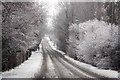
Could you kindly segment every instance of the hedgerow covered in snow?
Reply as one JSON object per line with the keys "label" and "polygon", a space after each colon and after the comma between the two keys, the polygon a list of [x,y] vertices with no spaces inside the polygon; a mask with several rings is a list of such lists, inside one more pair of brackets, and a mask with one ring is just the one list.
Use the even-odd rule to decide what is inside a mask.
{"label": "hedgerow covered in snow", "polygon": [[38,73],[41,68],[41,67],[43,60],[42,51],[40,47],[40,50],[36,51],[37,52],[32,52],[32,54],[30,58],[20,65],[14,68],[15,69],[11,69],[8,71],[2,72],[2,78],[34,78],[37,73],[38,75]]}
{"label": "hedgerow covered in snow", "polygon": [[113,24],[112,25],[107,23],[103,21],[100,21],[96,19],[92,19],[94,20],[90,20],[83,23],[77,24],[72,24],[69,28],[69,38],[68,43],[69,43],[67,51],[67,54],[75,59],[77,59],[84,62],[89,63],[95,66],[97,66],[101,68],[113,68],[111,67],[117,68],[120,64],[118,64],[119,60],[118,58],[120,57],[118,49],[119,46],[118,41],[118,26],[117,26]]}

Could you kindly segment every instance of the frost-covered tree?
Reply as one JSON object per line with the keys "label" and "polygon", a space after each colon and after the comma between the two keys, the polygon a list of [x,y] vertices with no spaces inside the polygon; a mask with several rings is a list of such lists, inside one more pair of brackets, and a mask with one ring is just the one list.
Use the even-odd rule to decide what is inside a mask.
{"label": "frost-covered tree", "polygon": [[36,50],[38,45],[40,42],[42,38],[43,32],[41,31],[44,31],[45,16],[45,10],[43,9],[43,5],[37,3],[31,2],[2,2],[3,7],[2,8],[2,65],[3,71],[6,70],[10,69],[20,64],[28,58],[31,54],[31,50]]}
{"label": "frost-covered tree", "polygon": [[[118,59],[120,50],[117,50],[119,46],[119,42],[118,44],[119,39],[118,27],[119,26],[118,23],[116,24],[115,22],[119,22],[119,19],[115,19],[119,17],[118,11],[117,7],[113,8],[113,10],[117,10],[116,14],[108,15],[108,12],[106,8],[105,7],[106,3],[100,2],[95,2],[91,3],[72,3],[71,8],[73,8],[73,19],[72,17],[73,22],[69,27],[69,33],[67,53],[70,56],[74,58],[77,58],[75,57],[76,55],[78,60],[83,61],[91,64],[95,66],[97,66],[101,68],[114,68],[119,67],[118,61],[120,61],[120,59]],[[114,18],[112,22],[109,22],[108,16],[109,17],[114,17]],[[114,4],[118,6],[119,2],[118,2]],[[78,4],[82,4],[80,5],[76,5]],[[113,12],[111,10],[108,11],[111,12],[109,11]],[[108,22],[109,24],[105,23]],[[85,5],[81,5],[83,4]],[[112,8],[108,8],[110,9]],[[116,56],[117,54],[117,58]]]}

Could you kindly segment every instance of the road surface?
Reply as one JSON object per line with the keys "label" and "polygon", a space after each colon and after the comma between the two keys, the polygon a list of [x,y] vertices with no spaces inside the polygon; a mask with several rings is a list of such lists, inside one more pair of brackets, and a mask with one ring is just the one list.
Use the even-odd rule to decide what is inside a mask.
{"label": "road surface", "polygon": [[[98,78],[106,78],[104,77],[99,75],[91,72],[84,69],[72,62],[68,60],[60,53],[53,49],[52,48],[49,44],[47,40],[43,40],[45,41],[42,41],[42,46],[43,54],[42,52],[43,56],[43,62],[41,68],[38,73],[38,74],[35,75],[35,78],[82,78],[79,80],[82,80],[84,78],[93,78],[93,80],[97,80],[95,79]],[[107,80],[109,80],[108,78]],[[100,79],[97,79],[98,80]]]}

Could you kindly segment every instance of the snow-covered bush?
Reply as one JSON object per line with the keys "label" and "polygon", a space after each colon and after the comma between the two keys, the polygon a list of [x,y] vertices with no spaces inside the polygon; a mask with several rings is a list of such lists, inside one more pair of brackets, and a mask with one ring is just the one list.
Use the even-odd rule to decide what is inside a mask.
{"label": "snow-covered bush", "polygon": [[[115,52],[116,48],[118,45],[118,26],[109,24],[103,21],[100,21],[96,19],[92,19],[94,20],[90,20],[83,23],[77,24],[79,25],[75,24],[72,24],[69,28],[70,33],[68,43],[69,43],[68,48],[68,50],[67,51],[69,56],[77,56],[77,58],[88,63],[92,64],[96,66],[100,66],[100,67],[102,66],[106,68],[107,65],[107,68],[111,66],[112,65],[111,61],[113,60],[111,56],[115,56]],[[105,60],[103,60],[104,58]],[[104,61],[104,63],[102,62]]]}

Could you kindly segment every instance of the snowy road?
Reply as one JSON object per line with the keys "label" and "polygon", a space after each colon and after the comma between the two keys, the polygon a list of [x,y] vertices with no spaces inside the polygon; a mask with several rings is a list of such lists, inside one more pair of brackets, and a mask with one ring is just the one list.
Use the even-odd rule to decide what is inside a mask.
{"label": "snowy road", "polygon": [[58,78],[58,79],[63,78],[79,78],[79,80],[85,79],[86,78],[90,78],[94,80],[101,80],[101,78],[104,78],[104,80],[118,80],[112,78],[118,78],[118,73],[117,71],[109,70],[97,69],[99,68],[94,67],[91,65],[80,62],[73,59],[65,55],[62,54],[66,54],[65,53],[56,49],[50,42],[50,40],[44,39],[43,39],[40,45],[40,50],[33,52],[32,53],[31,57],[26,61],[20,65],[16,67],[15,68],[8,71],[3,72],[2,74],[2,78],[5,78],[5,80],[7,80],[6,77],[9,80],[9,78],[33,78],[33,80],[36,78],[51,78],[52,80]]}
{"label": "snowy road", "polygon": [[[94,78],[92,79],[97,78],[107,78],[100,75],[94,73],[85,69],[80,66],[69,60],[59,52],[55,50],[51,47],[47,41],[48,40],[44,40],[42,43],[43,57],[43,61],[40,71],[39,70],[38,74],[35,75],[35,78]],[[109,80],[108,78],[107,80]]]}

